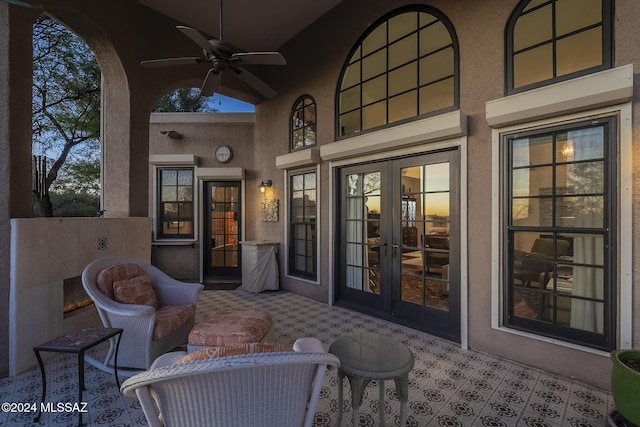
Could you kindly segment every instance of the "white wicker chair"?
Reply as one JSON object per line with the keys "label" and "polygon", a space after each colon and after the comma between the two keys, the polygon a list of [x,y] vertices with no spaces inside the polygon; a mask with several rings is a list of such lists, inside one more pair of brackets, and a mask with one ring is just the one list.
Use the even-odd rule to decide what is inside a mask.
{"label": "white wicker chair", "polygon": [[123,383],[121,390],[125,395],[138,398],[150,426],[209,427],[229,427],[233,426],[252,427],[311,427],[319,395],[327,367],[339,367],[339,359],[326,351],[316,338],[301,338],[294,343],[294,352],[261,353],[224,357],[178,364],[173,363],[186,353],[182,352],[168,353],[158,359],[149,370],[130,378]]}
{"label": "white wicker chair", "polygon": [[[152,340],[155,321],[155,310],[152,306],[120,303],[109,298],[97,288],[96,279],[101,270],[114,265],[130,263],[139,265],[149,274],[153,289],[160,306],[175,304],[196,304],[203,285],[178,281],[170,277],[154,266],[137,259],[121,257],[109,257],[95,260],[86,266],[82,275],[83,287],[94,302],[104,326],[110,328],[124,328],[117,359],[119,371],[124,375],[128,375],[125,370],[121,371],[119,367],[134,369],[148,369],[157,357],[187,342],[188,335],[194,324],[193,320],[187,322],[168,335],[158,340]],[[115,347],[115,340],[111,340],[111,346],[103,363],[88,357],[87,362],[106,371],[112,370]]]}

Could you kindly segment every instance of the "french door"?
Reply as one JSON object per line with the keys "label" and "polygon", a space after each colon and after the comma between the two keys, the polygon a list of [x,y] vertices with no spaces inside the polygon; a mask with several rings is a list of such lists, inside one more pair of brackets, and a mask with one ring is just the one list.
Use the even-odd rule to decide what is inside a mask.
{"label": "french door", "polygon": [[241,239],[241,213],[240,196],[241,186],[239,181],[211,181],[203,183],[204,192],[203,196],[204,206],[204,236],[203,243],[204,247],[203,274],[205,281],[233,281],[241,279],[241,259],[239,243]]}
{"label": "french door", "polygon": [[459,211],[459,151],[454,150],[443,152],[342,168],[339,177],[340,188],[339,253],[337,260],[339,289],[338,302],[357,307],[373,314],[388,317],[434,334],[458,341],[460,336]]}

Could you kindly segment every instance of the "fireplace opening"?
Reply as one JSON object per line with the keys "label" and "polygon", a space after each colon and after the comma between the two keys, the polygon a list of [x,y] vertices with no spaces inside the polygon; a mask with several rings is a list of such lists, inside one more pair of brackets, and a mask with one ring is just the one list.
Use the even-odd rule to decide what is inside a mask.
{"label": "fireplace opening", "polygon": [[64,319],[77,313],[83,308],[91,306],[93,302],[83,288],[81,276],[77,276],[63,280],[63,309]]}

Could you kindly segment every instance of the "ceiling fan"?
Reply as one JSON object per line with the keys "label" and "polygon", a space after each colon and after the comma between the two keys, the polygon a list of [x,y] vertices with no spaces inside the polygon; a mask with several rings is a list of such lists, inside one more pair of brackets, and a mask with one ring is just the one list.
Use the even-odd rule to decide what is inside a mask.
{"label": "ceiling fan", "polygon": [[9,4],[12,4],[17,6],[29,8],[34,9],[41,9],[44,7],[41,5],[34,5],[23,1],[17,0],[2,0]]}
{"label": "ceiling fan", "polygon": [[201,96],[211,96],[218,89],[222,73],[227,71],[255,90],[265,98],[272,98],[277,94],[272,88],[242,67],[240,65],[287,65],[284,58],[279,52],[246,52],[228,43],[223,40],[223,0],[220,0],[220,39],[208,39],[196,29],[185,26],[175,26],[180,31],[202,48],[204,55],[197,57],[183,57],[140,61],[142,66],[148,68],[192,64],[209,62],[211,66],[201,87]]}

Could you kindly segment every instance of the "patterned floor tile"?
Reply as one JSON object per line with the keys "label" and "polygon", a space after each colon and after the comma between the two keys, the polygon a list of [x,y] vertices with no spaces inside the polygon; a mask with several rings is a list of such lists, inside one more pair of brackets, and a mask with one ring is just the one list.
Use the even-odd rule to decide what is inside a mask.
{"label": "patterned floor tile", "polygon": [[[202,291],[195,321],[220,308],[263,308],[273,315],[276,340],[292,344],[299,337],[314,336],[320,339],[326,349],[338,336],[355,331],[374,332],[393,337],[406,344],[415,355],[415,363],[410,375],[406,425],[413,427],[436,426],[481,426],[485,427],[540,426],[606,426],[606,416],[614,406],[610,393],[483,353],[463,350],[455,344],[421,332],[339,307],[331,306],[285,291],[271,291],[255,294],[240,289],[233,291]],[[87,365],[85,377],[87,386],[83,398],[88,404],[88,412],[82,416],[87,426],[143,426],[147,424],[138,401],[121,395],[116,388],[113,376]],[[77,401],[77,362],[74,355],[57,355],[46,362],[48,385],[48,401]],[[0,402],[40,402],[41,380],[39,370],[34,368],[16,377],[0,377]],[[336,370],[326,373],[314,420],[314,427],[336,427],[338,418],[338,382]],[[77,422],[77,413],[43,413],[41,423],[34,423],[34,413],[4,413],[0,414],[0,426],[74,426]],[[373,381],[365,390],[358,426],[380,426],[379,383]],[[387,426],[400,426],[400,403],[397,399],[393,382],[386,381],[383,412]],[[350,426],[352,414],[350,386],[345,379],[342,426]],[[104,348],[97,348],[96,353],[105,352]]]}

